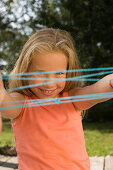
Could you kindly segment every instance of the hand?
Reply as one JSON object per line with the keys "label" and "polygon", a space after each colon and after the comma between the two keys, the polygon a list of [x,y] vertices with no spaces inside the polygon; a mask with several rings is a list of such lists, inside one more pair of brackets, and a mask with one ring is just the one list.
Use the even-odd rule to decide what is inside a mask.
{"label": "hand", "polygon": [[[0,70],[0,93],[3,93],[1,91],[2,91],[6,92],[5,91],[4,83],[3,83],[1,71]],[[0,94],[0,96],[1,96],[1,95]]]}

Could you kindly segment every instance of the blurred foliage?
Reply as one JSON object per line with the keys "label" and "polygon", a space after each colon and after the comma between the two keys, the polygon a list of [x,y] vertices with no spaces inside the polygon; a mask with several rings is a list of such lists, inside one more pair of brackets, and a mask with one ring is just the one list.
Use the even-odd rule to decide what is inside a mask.
{"label": "blurred foliage", "polygon": [[14,12],[13,13],[11,4],[13,3],[13,0],[1,0],[0,5],[1,6],[0,11],[0,59],[2,59],[8,62],[8,65],[6,66],[3,65],[1,61],[0,64],[0,69],[2,69],[7,72],[11,70],[15,63],[18,57],[20,51],[23,45],[27,38],[27,36],[23,35],[22,34],[19,29],[15,28],[14,28],[12,24],[17,24],[17,19],[18,19]]}
{"label": "blurred foliage", "polygon": [[110,65],[111,65],[111,61],[113,61],[112,57],[113,55],[113,21],[113,1],[111,0],[107,1],[107,0],[56,0],[41,0],[41,3],[38,2],[40,1],[34,0],[29,1],[31,2],[32,11],[36,11],[35,12],[36,17],[31,19],[32,22],[29,22],[30,26],[35,32],[38,28],[39,30],[39,25],[44,26],[64,29],[70,32],[75,40],[76,42],[76,47],[83,67],[106,67]]}
{"label": "blurred foliage", "polygon": [[103,122],[112,121],[113,119],[113,106],[112,108],[113,103],[113,99],[110,100],[106,102],[100,103],[94,106],[87,111],[85,116],[84,117],[83,122]]}
{"label": "blurred foliage", "polygon": [[[82,68],[112,67],[113,57],[113,12],[113,1],[111,0],[50,0],[25,0],[27,1],[19,0],[21,1],[15,0],[1,0],[0,3],[1,8],[0,9],[0,59],[8,60],[8,66],[3,69],[10,71],[18,57],[23,45],[26,41],[29,35],[44,27],[50,27],[64,29],[70,32],[74,39],[76,43],[76,48],[81,62]],[[112,102],[105,102],[104,105],[105,109],[102,108],[104,104],[99,104],[90,109],[89,112],[93,116],[88,116],[89,120],[99,120],[106,119],[106,115],[108,115],[108,112],[112,112]],[[111,113],[110,118],[113,119],[113,113]],[[3,68],[0,62],[0,69]],[[86,84],[90,84],[93,82],[89,82]],[[95,114],[98,112],[100,114]]]}

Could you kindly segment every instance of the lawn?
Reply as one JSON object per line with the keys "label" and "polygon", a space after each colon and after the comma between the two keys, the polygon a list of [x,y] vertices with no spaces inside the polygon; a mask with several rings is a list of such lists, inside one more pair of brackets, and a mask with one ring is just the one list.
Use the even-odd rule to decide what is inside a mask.
{"label": "lawn", "polygon": [[84,132],[86,144],[87,151],[89,156],[95,156],[93,155],[101,156],[112,155],[113,157],[113,122],[111,121],[112,122],[98,123],[84,123],[83,128],[84,126]]}
{"label": "lawn", "polygon": [[6,145],[10,146],[14,146],[15,145],[13,131],[11,124],[9,119],[3,119],[3,123],[2,132],[0,136],[0,147],[6,146]]}
{"label": "lawn", "polygon": [[[112,155],[113,157],[113,122],[107,122],[105,123],[83,123],[85,138],[87,151],[89,156],[95,156],[95,155],[99,156]],[[3,121],[3,130],[0,136],[0,147],[7,145],[10,146],[14,146],[14,137],[12,128],[9,120],[5,119]]]}

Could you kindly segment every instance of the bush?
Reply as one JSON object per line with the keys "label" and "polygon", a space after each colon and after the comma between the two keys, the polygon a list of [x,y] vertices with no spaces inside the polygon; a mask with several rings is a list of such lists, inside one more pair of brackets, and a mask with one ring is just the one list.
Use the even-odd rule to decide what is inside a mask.
{"label": "bush", "polygon": [[106,102],[100,103],[94,106],[88,110],[86,114],[86,119],[85,117],[84,121],[92,121],[90,122],[95,121],[102,121],[100,122],[105,121],[103,122],[109,121],[113,121],[113,106],[112,108],[113,104],[113,99],[110,100]]}

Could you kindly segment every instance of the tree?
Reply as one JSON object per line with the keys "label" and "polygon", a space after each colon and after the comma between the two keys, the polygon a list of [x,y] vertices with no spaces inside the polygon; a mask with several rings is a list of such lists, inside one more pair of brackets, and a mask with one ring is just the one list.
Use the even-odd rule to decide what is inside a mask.
{"label": "tree", "polygon": [[32,22],[29,22],[29,26],[35,31],[41,28],[38,26],[48,27],[52,27],[64,29],[70,32],[75,40],[76,41],[76,45],[81,62],[83,67],[106,67],[110,65],[111,65],[111,60],[113,61],[112,57],[113,55],[113,40],[112,42],[113,36],[113,27],[112,23],[113,19],[113,1],[111,0],[108,1],[104,0],[56,0],[37,0],[32,0],[30,1],[32,9],[37,17],[31,19]]}
{"label": "tree", "polygon": [[[104,0],[94,0],[96,1],[90,0],[27,0],[23,2],[22,0],[19,1],[15,0],[17,7],[15,5],[15,12],[20,5],[22,9],[18,17],[15,13],[13,9],[14,5],[14,0],[7,0],[7,2],[2,0],[1,2],[7,11],[0,13],[0,18],[2,26],[0,24],[0,31],[1,35],[6,35],[2,36],[1,47],[4,48],[2,51],[5,55],[1,54],[0,56],[6,58],[10,53],[10,58],[15,55],[18,56],[18,51],[19,51],[29,35],[34,32],[41,28],[46,27],[51,27],[65,29],[71,33],[76,42],[76,46],[81,63],[83,68],[94,67],[107,67],[111,65],[111,61],[113,61],[112,57],[113,53],[112,51],[113,45],[112,38],[113,40],[113,28],[112,24],[113,16],[113,1],[111,0],[108,1]],[[12,26],[12,22],[21,26],[15,28]],[[13,42],[16,41],[14,44],[17,44],[16,49],[13,44]],[[29,17],[26,21],[25,16]],[[13,16],[13,20],[12,18],[8,16]],[[26,32],[30,29],[29,33]],[[7,45],[8,41],[10,43]]]}
{"label": "tree", "polygon": [[[5,1],[1,0],[0,3],[1,8],[0,13],[0,47],[0,59],[2,59],[0,65],[0,69],[3,69],[5,71],[12,70],[12,68],[18,57],[18,56],[23,44],[26,40],[27,36],[22,34],[21,30],[18,30],[20,29],[16,27],[15,29],[14,24],[15,24],[16,26],[18,17],[16,15],[13,11],[13,7],[12,7],[14,3],[13,0],[7,0]],[[8,65],[4,67],[2,60],[4,60],[8,62]]]}

